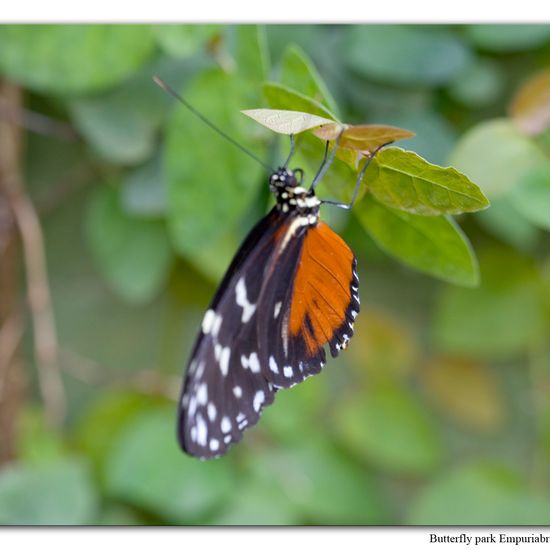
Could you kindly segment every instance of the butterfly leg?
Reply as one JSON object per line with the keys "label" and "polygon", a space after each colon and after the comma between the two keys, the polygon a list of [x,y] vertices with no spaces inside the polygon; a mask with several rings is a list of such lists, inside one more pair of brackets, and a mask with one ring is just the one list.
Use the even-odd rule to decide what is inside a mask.
{"label": "butterfly leg", "polygon": [[348,210],[351,209],[357,197],[358,191],[365,172],[372,160],[378,152],[379,150],[389,144],[387,143],[376,148],[369,156],[365,164],[361,170],[358,176],[355,187],[353,195],[350,203],[344,203],[336,201],[326,200],[321,200],[322,204],[328,204],[340,208]]}
{"label": "butterfly leg", "polygon": [[295,151],[295,138],[294,134],[290,134],[290,151],[288,156],[285,162],[283,167],[286,169]]}
{"label": "butterfly leg", "polygon": [[343,129],[337,137],[333,149],[328,156],[329,140],[326,141],[325,151],[324,155],[323,160],[312,182],[309,190],[313,191],[332,163],[335,157],[336,152],[339,145],[340,139],[342,135],[344,130]]}

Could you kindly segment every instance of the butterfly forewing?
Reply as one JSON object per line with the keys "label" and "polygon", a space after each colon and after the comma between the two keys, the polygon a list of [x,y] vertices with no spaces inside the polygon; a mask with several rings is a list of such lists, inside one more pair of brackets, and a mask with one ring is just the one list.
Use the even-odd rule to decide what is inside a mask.
{"label": "butterfly forewing", "polygon": [[207,458],[222,455],[229,445],[241,439],[243,430],[257,422],[261,408],[273,400],[273,389],[262,374],[259,362],[256,324],[258,301],[264,279],[263,272],[276,246],[275,236],[284,219],[273,210],[251,232],[237,254],[203,319],[201,328],[191,356],[181,397],[178,434],[182,448],[191,455]]}

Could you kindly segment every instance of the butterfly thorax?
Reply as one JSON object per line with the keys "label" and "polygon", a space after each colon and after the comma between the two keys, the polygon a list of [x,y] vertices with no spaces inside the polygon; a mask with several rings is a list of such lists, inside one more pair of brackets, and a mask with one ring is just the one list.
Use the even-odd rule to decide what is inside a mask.
{"label": "butterfly thorax", "polygon": [[275,196],[277,209],[285,215],[290,215],[297,216],[307,221],[307,225],[314,225],[318,222],[320,201],[315,195],[314,190],[308,190],[300,186],[295,176],[293,171],[286,168],[280,168],[270,176],[270,188]]}

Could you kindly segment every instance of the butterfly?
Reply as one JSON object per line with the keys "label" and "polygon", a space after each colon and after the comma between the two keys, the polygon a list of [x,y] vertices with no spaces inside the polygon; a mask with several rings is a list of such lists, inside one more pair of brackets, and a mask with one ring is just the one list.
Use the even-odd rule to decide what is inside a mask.
{"label": "butterfly", "polygon": [[179,404],[178,433],[180,446],[188,454],[202,459],[220,457],[233,444],[241,440],[244,431],[258,422],[262,410],[273,402],[276,392],[291,387],[320,372],[326,362],[325,346],[335,358],[348,344],[353,335],[354,323],[360,309],[359,286],[356,257],[344,240],[319,218],[322,203],[351,208],[364,172],[374,154],[370,156],[362,169],[350,204],[322,201],[315,195],[315,187],[332,162],[338,145],[338,138],[328,158],[328,140],[322,164],[309,188],[302,187],[303,171],[286,167],[294,149],[294,142],[291,135],[291,152],[285,165],[270,174],[269,185],[276,202],[271,211],[251,230],[232,261],[204,317],[190,357]]}

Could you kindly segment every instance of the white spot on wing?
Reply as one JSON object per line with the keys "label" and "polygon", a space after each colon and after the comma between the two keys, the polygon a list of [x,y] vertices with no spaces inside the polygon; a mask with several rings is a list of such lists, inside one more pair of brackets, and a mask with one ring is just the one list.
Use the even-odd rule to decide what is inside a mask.
{"label": "white spot on wing", "polygon": [[274,311],[274,318],[277,318],[279,314],[281,308],[282,302],[278,302],[275,304]]}
{"label": "white spot on wing", "polygon": [[207,410],[208,416],[211,422],[213,422],[215,419],[217,415],[217,410],[215,405],[211,402],[208,404]]}
{"label": "white spot on wing", "polygon": [[231,431],[232,423],[231,425],[231,421],[228,416],[224,416],[221,421],[221,422],[220,426],[223,433],[227,433]]}
{"label": "white spot on wing", "polygon": [[236,398],[240,398],[242,395],[242,388],[239,386],[237,385],[233,387],[233,392]]}
{"label": "white spot on wing", "polygon": [[256,309],[256,305],[249,302],[247,296],[247,292],[245,282],[242,276],[237,283],[235,288],[236,298],[236,303],[243,308],[241,320],[243,323],[247,323],[254,314]]}
{"label": "white spot on wing", "polygon": [[265,395],[263,391],[259,390],[261,391],[256,392],[255,397],[254,395],[253,406],[255,411],[259,413],[261,406],[265,399]]}
{"label": "white spot on wing", "polygon": [[241,363],[244,369],[248,368],[254,373],[259,373],[261,369],[258,356],[254,351],[248,358],[245,354],[241,356]]}
{"label": "white spot on wing", "polygon": [[213,323],[212,328],[212,335],[216,338],[218,334],[221,326],[222,320],[222,316],[220,315],[216,315],[216,317]]}
{"label": "white spot on wing", "polygon": [[270,370],[276,374],[280,373],[275,359],[273,356],[270,356],[269,362],[269,366]]}
{"label": "white spot on wing", "polygon": [[213,438],[212,437],[209,444],[211,452],[212,451],[217,451],[219,448],[219,442],[217,439]]}
{"label": "white spot on wing", "polygon": [[205,383],[203,383],[198,387],[197,391],[196,396],[197,403],[201,405],[205,405],[207,401],[208,397],[207,396],[207,387]]}
{"label": "white spot on wing", "polygon": [[208,309],[205,314],[202,323],[202,330],[204,334],[209,334],[212,329],[214,323],[216,319],[216,314],[213,310],[209,309]]}
{"label": "white spot on wing", "polygon": [[290,378],[291,378],[293,374],[293,370],[291,366],[285,366],[283,370],[284,374],[285,377]]}
{"label": "white spot on wing", "polygon": [[207,425],[205,421],[199,413],[197,416],[197,443],[202,446],[206,446],[207,436]]}
{"label": "white spot on wing", "polygon": [[228,347],[224,347],[221,352],[220,354],[219,363],[220,369],[223,375],[223,376],[227,376],[228,371],[229,367],[230,353],[230,348]]}

